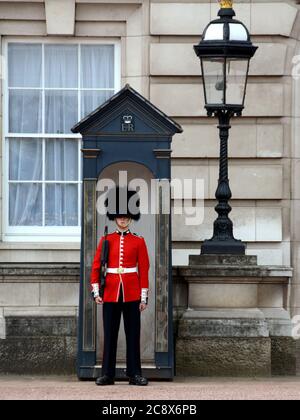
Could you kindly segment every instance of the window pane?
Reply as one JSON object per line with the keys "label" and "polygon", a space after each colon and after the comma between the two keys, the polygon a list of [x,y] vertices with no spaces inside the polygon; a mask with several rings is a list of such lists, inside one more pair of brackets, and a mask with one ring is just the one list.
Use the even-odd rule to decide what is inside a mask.
{"label": "window pane", "polygon": [[205,87],[206,97],[207,104],[223,104],[224,102],[224,58],[218,59],[202,59],[203,71],[203,75]]}
{"label": "window pane", "polygon": [[9,222],[10,226],[42,226],[42,188],[41,184],[34,184],[29,183],[23,184],[14,183],[9,185]]}
{"label": "window pane", "polygon": [[233,105],[243,105],[244,101],[244,97],[246,85],[246,80],[248,69],[249,59],[226,59],[226,103]]}
{"label": "window pane", "polygon": [[45,45],[45,88],[78,88],[78,45],[54,45]]}
{"label": "window pane", "polygon": [[42,142],[37,139],[9,139],[9,180],[41,180],[42,176]]}
{"label": "window pane", "polygon": [[81,88],[114,88],[114,45],[81,45],[81,67],[82,71],[81,78]]}
{"label": "window pane", "polygon": [[45,175],[47,180],[74,181],[78,180],[78,140],[60,139],[50,139],[46,141],[46,162]]}
{"label": "window pane", "polygon": [[8,79],[9,87],[41,87],[42,73],[42,48],[41,44],[8,43]]}
{"label": "window pane", "polygon": [[48,226],[78,226],[78,189],[77,184],[57,184],[46,184],[45,224]]}
{"label": "window pane", "polygon": [[81,118],[83,118],[102,104],[112,96],[114,92],[110,91],[82,91],[81,94]]}
{"label": "window pane", "polygon": [[70,133],[70,130],[74,124],[78,121],[78,102],[77,91],[51,91],[45,91],[45,129],[46,133],[58,134],[65,133]]}
{"label": "window pane", "polygon": [[9,132],[16,133],[38,133],[42,131],[42,95],[40,90],[10,90],[9,95]]}

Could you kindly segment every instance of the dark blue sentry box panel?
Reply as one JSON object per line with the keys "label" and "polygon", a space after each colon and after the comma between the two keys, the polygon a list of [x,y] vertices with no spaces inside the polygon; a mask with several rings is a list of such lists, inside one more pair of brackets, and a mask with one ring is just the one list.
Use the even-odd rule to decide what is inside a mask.
{"label": "dark blue sentry box panel", "polygon": [[[96,183],[102,170],[112,164],[125,161],[138,163],[147,167],[158,180],[165,179],[170,180],[171,170],[170,166],[171,142],[174,134],[182,132],[180,125],[163,113],[127,84],[123,89],[73,127],[72,132],[81,134],[83,139],[83,185],[82,208],[81,263],[81,272],[79,310],[78,349],[77,371],[79,379],[94,378],[100,374],[101,367],[96,365],[96,336],[97,322],[95,305],[90,295],[89,280],[91,266],[97,241],[96,235],[97,229],[96,202]],[[162,342],[156,346],[155,359],[155,366],[148,369],[143,368],[143,373],[150,378],[159,378],[172,379],[174,374],[174,364],[172,322],[171,231],[171,217],[159,217],[155,218],[160,226],[156,226],[157,237],[164,231],[164,237],[155,239],[159,241],[158,251],[167,255],[156,255],[156,261],[165,261],[165,273],[161,276],[156,269],[156,327],[156,339],[160,341],[159,320],[165,319],[167,324],[165,330],[160,331],[163,338]],[[117,377],[124,378],[124,372],[117,370]],[[168,296],[158,295],[166,292]]]}

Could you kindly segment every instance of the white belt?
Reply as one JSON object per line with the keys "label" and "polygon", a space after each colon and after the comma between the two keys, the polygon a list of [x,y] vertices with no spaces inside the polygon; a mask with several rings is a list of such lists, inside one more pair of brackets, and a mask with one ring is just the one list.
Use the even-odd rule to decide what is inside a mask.
{"label": "white belt", "polygon": [[126,273],[130,273],[137,272],[137,267],[132,267],[128,268],[124,267],[120,267],[116,268],[107,268],[106,272],[109,273],[121,274]]}

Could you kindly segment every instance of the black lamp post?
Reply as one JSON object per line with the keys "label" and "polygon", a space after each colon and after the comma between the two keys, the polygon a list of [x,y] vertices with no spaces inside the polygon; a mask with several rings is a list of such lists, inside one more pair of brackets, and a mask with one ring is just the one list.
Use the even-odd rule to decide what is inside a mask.
{"label": "black lamp post", "polygon": [[228,215],[231,211],[231,207],[228,202],[232,196],[229,184],[228,173],[228,141],[230,125],[230,118],[234,116],[241,116],[244,104],[249,67],[249,63],[257,48],[251,42],[249,32],[243,23],[234,19],[235,13],[232,8],[232,0],[220,0],[221,8],[218,14],[220,18],[212,21],[204,31],[202,39],[199,44],[193,47],[201,62],[205,100],[205,107],[209,116],[215,116],[219,119],[220,145],[220,157],[218,186],[215,195],[218,201],[215,210],[219,214],[214,223],[214,233],[211,239],[205,240],[201,248],[201,254],[245,254],[245,244],[233,237],[233,225]]}

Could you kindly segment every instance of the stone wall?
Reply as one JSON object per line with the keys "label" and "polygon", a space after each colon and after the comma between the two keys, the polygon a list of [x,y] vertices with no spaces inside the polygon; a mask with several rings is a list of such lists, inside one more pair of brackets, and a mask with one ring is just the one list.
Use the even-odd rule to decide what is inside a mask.
{"label": "stone wall", "polygon": [[25,316],[9,316],[5,318],[6,324],[6,335],[5,339],[0,340],[0,373],[21,374],[38,374],[42,375],[51,374],[75,374],[76,370],[77,340],[77,318],[68,316]]}
{"label": "stone wall", "polygon": [[[205,116],[199,64],[192,47],[199,39],[206,24],[217,15],[217,2],[213,0],[90,0],[29,0],[0,1],[0,32],[2,53],[4,38],[17,37],[29,40],[33,37],[60,37],[84,39],[119,39],[121,54],[121,85],[127,82],[182,125],[185,133],[175,136],[172,147],[172,177],[181,179],[198,177],[204,179],[205,214],[204,223],[195,227],[184,226],[179,215],[173,218],[173,265],[187,265],[189,254],[198,254],[201,241],[211,236],[214,217],[214,194],[217,182],[218,152],[216,121]],[[299,54],[300,26],[298,1],[243,1],[236,0],[235,7],[237,17],[247,25],[259,49],[251,64],[244,117],[235,120],[230,134],[229,149],[230,162],[229,173],[233,196],[232,203],[235,236],[247,243],[247,254],[257,254],[260,265],[292,265],[294,272],[289,297],[292,314],[300,314],[299,203],[300,198],[299,173],[299,141],[300,83],[291,77],[294,65],[293,57]],[[78,277],[66,282],[61,275],[55,278],[50,275],[46,281],[36,281],[19,271],[18,277],[9,276],[0,281],[0,337],[6,334],[3,318],[26,317],[76,317],[78,297]],[[55,241],[44,243],[38,239],[34,242],[18,241],[5,235],[5,197],[0,189],[0,219],[1,223],[0,262],[18,268],[19,263],[35,265],[45,264],[44,269],[64,263],[79,263],[79,238],[71,242]],[[4,112],[1,105],[1,120]]]}
{"label": "stone wall", "polygon": [[0,317],[0,373],[35,374],[67,374],[75,372],[77,348],[77,315],[79,298],[78,293],[79,287],[79,264],[35,264],[9,263],[0,265],[0,304],[1,308]]}

